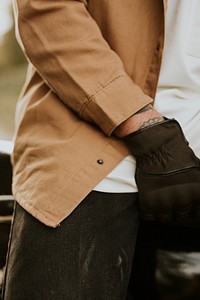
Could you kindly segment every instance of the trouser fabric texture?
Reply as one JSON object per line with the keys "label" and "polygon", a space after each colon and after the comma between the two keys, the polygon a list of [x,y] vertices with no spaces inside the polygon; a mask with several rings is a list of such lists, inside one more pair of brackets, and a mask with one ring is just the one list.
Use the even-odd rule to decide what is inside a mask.
{"label": "trouser fabric texture", "polygon": [[127,299],[128,287],[132,265],[138,226],[138,206],[137,193],[105,193],[92,191],[66,219],[56,228],[47,227],[29,214],[17,202],[15,207],[10,239],[4,283],[3,300],[66,300],[122,300]]}

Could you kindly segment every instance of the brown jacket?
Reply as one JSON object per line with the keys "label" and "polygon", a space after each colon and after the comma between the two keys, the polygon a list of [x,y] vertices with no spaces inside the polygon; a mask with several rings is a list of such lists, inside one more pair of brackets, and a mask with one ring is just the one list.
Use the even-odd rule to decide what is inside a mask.
{"label": "brown jacket", "polygon": [[[153,101],[156,90],[161,61],[164,35],[164,21],[165,1],[159,0],[73,0],[50,0],[14,0],[17,38],[30,63],[26,83],[21,94],[17,109],[16,143],[12,157],[13,167],[13,193],[17,201],[31,214],[45,224],[52,227],[58,226],[63,219],[67,217],[84,198],[129,152],[123,143],[112,135],[113,130],[121,123],[144,106]],[[99,159],[103,160],[103,164],[99,164]]]}

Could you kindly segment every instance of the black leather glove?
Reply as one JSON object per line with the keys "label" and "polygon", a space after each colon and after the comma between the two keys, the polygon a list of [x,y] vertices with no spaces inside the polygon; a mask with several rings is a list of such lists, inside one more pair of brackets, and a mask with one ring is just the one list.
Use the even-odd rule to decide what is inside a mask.
{"label": "black leather glove", "polygon": [[173,119],[166,119],[163,121],[144,128],[130,134],[123,139],[136,159],[136,182],[138,186],[139,196],[139,201],[141,217],[146,220],[151,220],[165,222],[182,221],[193,218],[200,222],[199,210],[200,202],[200,161],[195,155],[191,148],[189,147],[179,123]]}

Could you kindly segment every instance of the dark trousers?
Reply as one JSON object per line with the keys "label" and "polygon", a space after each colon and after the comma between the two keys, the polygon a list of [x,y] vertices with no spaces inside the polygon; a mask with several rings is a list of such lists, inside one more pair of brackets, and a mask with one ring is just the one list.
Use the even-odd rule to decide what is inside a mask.
{"label": "dark trousers", "polygon": [[34,218],[16,203],[10,240],[4,284],[3,300],[99,300],[122,300],[127,299],[127,290],[131,272],[137,232],[138,226],[138,202],[136,193],[104,193],[92,191],[73,212],[72,214],[61,223],[61,226],[54,229],[46,226]]}

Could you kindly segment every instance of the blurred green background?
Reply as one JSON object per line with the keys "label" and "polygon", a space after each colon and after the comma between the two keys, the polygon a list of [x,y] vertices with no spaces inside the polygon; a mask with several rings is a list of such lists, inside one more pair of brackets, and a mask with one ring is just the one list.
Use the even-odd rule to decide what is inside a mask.
{"label": "blurred green background", "polygon": [[26,73],[27,65],[26,61],[21,51],[15,38],[15,33],[13,17],[13,13],[11,4],[9,4],[9,9],[6,3],[7,13],[9,14],[3,23],[8,23],[9,18],[9,30],[8,28],[5,34],[1,34],[0,41],[0,139],[7,140],[11,140],[14,132],[14,122],[15,108],[16,104],[19,94],[24,82]]}

